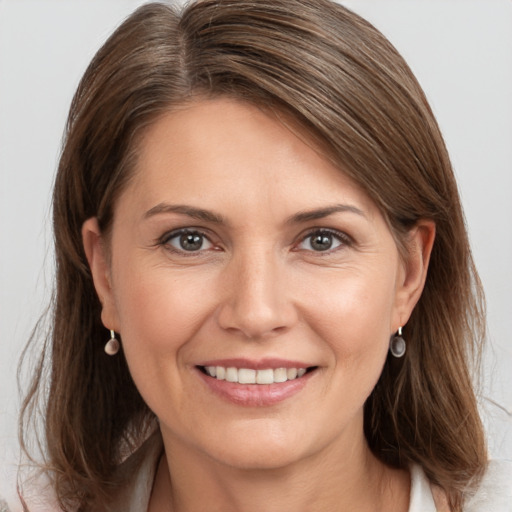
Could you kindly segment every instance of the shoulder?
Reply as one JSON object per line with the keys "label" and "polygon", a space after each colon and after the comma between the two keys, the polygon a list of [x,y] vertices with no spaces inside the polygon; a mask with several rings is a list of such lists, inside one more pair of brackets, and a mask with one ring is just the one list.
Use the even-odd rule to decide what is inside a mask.
{"label": "shoulder", "polygon": [[[128,455],[119,465],[112,475],[112,482],[117,483],[110,488],[109,504],[104,505],[94,505],[93,512],[139,512],[147,510],[157,464],[163,451],[163,444],[159,430],[155,430],[133,453]],[[36,477],[29,479],[30,485],[23,485],[23,499],[27,506],[23,506],[17,498],[12,497],[8,503],[0,495],[0,512],[21,512],[27,510],[31,512],[56,512],[62,510],[58,503],[53,487],[45,474],[42,473]]]}
{"label": "shoulder", "polygon": [[[465,512],[512,512],[512,461],[501,460],[490,461],[485,473],[478,487],[467,496],[463,510]],[[449,512],[450,508],[443,490],[429,482],[422,469],[418,466],[412,466],[411,471],[411,496],[409,512]]]}
{"label": "shoulder", "polygon": [[7,502],[0,496],[0,512],[9,512],[9,510]]}
{"label": "shoulder", "polygon": [[121,464],[114,475],[114,479],[123,483],[111,494],[111,500],[107,509],[110,512],[139,512],[147,509],[157,465],[163,450],[163,443],[159,431],[156,431],[131,455]]}
{"label": "shoulder", "polygon": [[464,512],[485,512],[489,511],[496,512],[512,512],[512,460],[494,460],[489,462],[489,465],[479,486],[473,495],[467,500]]}

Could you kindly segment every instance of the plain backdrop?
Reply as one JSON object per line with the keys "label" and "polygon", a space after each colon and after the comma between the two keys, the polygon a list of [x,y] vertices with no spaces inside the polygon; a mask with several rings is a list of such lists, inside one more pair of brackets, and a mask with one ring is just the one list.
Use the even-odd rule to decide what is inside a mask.
{"label": "plain backdrop", "polygon": [[[492,456],[512,458],[511,420],[512,406],[512,131],[512,1],[503,0],[353,0],[344,3],[371,21],[386,34],[408,61],[425,90],[445,136],[458,178],[475,257],[486,290],[488,303],[489,335],[492,346],[486,356],[486,377],[482,408],[488,428]],[[51,295],[53,266],[51,225],[50,221],[51,189],[68,107],[80,77],[95,52],[108,35],[133,8],[144,2],[133,0],[0,0],[0,495],[11,496],[18,453],[16,430],[18,399],[16,368],[21,351]]]}

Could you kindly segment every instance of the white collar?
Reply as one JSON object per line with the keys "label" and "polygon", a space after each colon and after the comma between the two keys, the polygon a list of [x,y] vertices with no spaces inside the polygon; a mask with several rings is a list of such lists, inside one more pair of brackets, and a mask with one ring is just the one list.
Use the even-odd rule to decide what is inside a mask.
{"label": "white collar", "polygon": [[411,479],[411,486],[410,499],[409,512],[436,512],[436,508],[430,484],[423,471],[419,465],[412,465],[410,469]]}

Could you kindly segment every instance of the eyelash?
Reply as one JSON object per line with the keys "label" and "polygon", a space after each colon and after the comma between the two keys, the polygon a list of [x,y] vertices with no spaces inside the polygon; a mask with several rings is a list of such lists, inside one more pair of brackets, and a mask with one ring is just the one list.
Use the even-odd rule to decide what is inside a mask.
{"label": "eyelash", "polygon": [[206,239],[214,248],[215,246],[208,236],[202,231],[198,229],[190,228],[183,228],[185,229],[180,229],[166,233],[158,242],[158,244],[165,247],[169,251],[180,255],[186,257],[193,257],[198,255],[209,249],[200,249],[196,251],[188,251],[185,249],[180,249],[172,246],[170,243],[171,240],[178,238],[184,235],[196,235],[202,237],[202,245]]}
{"label": "eyelash", "polygon": [[323,236],[327,235],[335,239],[339,242],[339,245],[333,248],[328,248],[327,250],[317,251],[310,249],[303,249],[309,252],[313,253],[317,256],[327,256],[345,247],[349,247],[354,243],[351,237],[345,233],[331,228],[314,228],[309,230],[306,234],[301,237],[299,243],[295,246],[294,250],[298,251],[301,250],[298,246],[306,242],[306,240],[310,239],[310,245],[313,237]]}
{"label": "eyelash", "polygon": [[[351,246],[353,242],[352,238],[345,233],[331,228],[312,228],[300,238],[299,242],[295,244],[293,250],[296,251],[304,250],[321,256],[330,254],[338,250],[343,247]],[[202,245],[205,240],[211,244],[215,250],[215,245],[208,236],[202,230],[190,228],[186,228],[173,231],[167,233],[158,241],[158,245],[164,246],[167,250],[185,257],[193,257],[212,249],[203,249],[188,251],[185,249],[181,249],[171,246],[170,241],[184,235],[199,235],[202,239]],[[317,251],[310,249],[301,249],[299,246],[307,240],[317,236],[327,236],[337,239],[339,245],[334,248],[328,248],[327,250]]]}

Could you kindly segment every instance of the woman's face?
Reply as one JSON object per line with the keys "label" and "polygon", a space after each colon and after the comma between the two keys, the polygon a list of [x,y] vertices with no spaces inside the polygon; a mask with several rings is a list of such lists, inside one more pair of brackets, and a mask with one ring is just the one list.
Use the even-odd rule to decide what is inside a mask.
{"label": "woman's face", "polygon": [[[227,98],[198,102],[160,118],[143,139],[136,174],[115,205],[109,260],[104,254],[94,218],[84,225],[84,242],[103,307],[103,324],[120,333],[125,357],[140,394],[159,419],[166,447],[238,467],[278,467],[327,450],[350,450],[363,443],[363,404],[379,378],[388,350],[390,336],[406,321],[421,291],[424,269],[420,256],[410,263],[402,261],[383,216],[365,193],[293,130],[256,108]],[[425,236],[412,234],[411,243],[421,243]]]}

